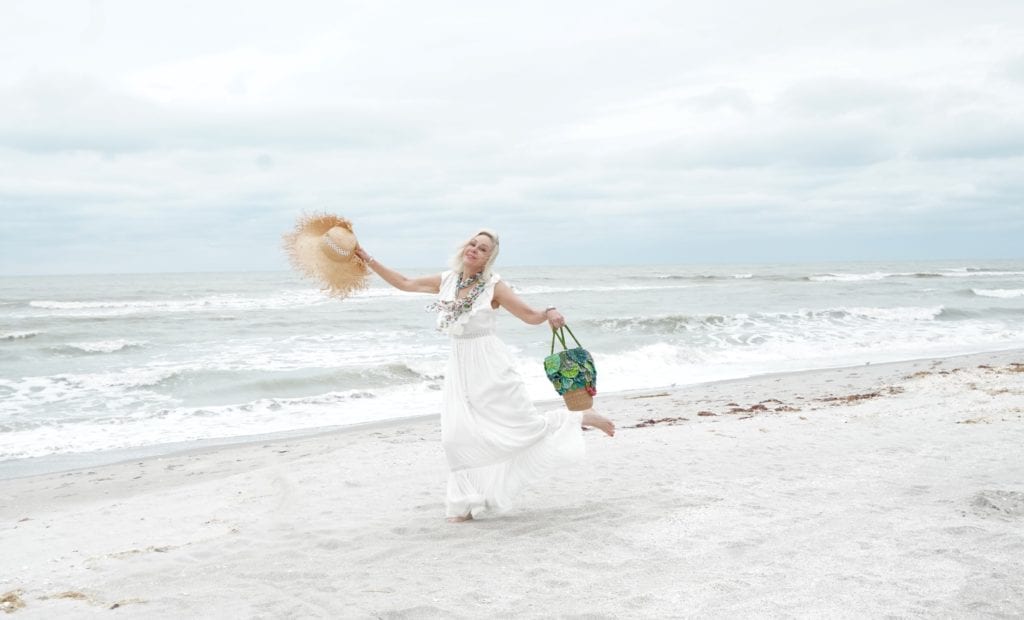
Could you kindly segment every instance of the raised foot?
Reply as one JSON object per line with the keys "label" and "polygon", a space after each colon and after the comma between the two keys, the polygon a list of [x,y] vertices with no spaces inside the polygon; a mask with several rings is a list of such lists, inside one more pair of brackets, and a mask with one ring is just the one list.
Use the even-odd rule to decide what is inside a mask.
{"label": "raised foot", "polygon": [[611,438],[615,433],[615,426],[613,422],[592,409],[588,409],[583,413],[581,423],[584,426],[594,427],[599,429]]}
{"label": "raised foot", "polygon": [[449,517],[445,520],[450,523],[459,523],[473,520],[472,514],[461,516]]}

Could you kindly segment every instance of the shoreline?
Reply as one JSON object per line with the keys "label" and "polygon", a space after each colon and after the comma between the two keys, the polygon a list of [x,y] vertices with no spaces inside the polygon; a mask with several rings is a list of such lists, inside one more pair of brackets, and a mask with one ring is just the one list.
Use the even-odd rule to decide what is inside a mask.
{"label": "shoreline", "polygon": [[93,468],[0,481],[0,599],[19,603],[18,618],[87,617],[128,606],[130,615],[151,618],[212,617],[349,617],[438,618],[583,616],[592,617],[864,617],[1016,617],[1024,614],[1024,459],[1024,350],[760,376],[663,390],[646,389],[604,397],[599,406],[619,426],[615,438],[585,431],[586,461],[559,470],[522,493],[513,509],[458,525],[444,521],[446,469],[437,422],[430,418],[267,441],[201,449]]}
{"label": "shoreline", "polygon": [[[0,483],[38,476],[99,468],[136,461],[195,454],[205,454],[219,450],[292,440],[320,437],[334,434],[381,430],[438,419],[439,413],[390,418],[348,424],[291,430],[262,434],[198,439],[189,441],[149,445],[86,453],[60,453],[37,457],[0,461]],[[599,411],[603,401],[612,400],[619,401],[650,392],[664,392],[671,396],[676,392],[705,389],[773,378],[797,377],[819,373],[838,372],[854,369],[879,369],[883,371],[901,365],[940,360],[965,360],[973,357],[1017,359],[1024,359],[1024,348],[1010,348],[945,356],[916,358],[904,360],[774,372],[689,384],[676,384],[603,393],[599,393],[595,403]],[[554,398],[534,401],[534,406],[540,409],[559,407],[562,399]]]}

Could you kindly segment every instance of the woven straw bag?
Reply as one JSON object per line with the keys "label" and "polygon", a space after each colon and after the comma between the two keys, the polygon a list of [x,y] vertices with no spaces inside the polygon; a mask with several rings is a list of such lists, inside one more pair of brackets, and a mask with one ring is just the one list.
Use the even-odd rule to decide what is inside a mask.
{"label": "woven straw bag", "polygon": [[[583,348],[568,326],[553,331],[550,355],[544,359],[545,373],[558,393],[562,396],[568,409],[572,411],[582,411],[593,407],[593,397],[596,393],[596,370],[593,358],[589,352]],[[564,331],[568,331],[577,346],[571,349],[567,348]],[[557,353],[554,351],[556,338],[560,343],[563,350]]]}

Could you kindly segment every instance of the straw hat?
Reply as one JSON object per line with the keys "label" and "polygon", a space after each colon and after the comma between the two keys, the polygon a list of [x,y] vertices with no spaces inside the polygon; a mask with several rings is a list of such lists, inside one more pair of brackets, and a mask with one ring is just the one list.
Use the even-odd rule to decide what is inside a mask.
{"label": "straw hat", "polygon": [[313,214],[300,217],[293,232],[283,235],[284,247],[294,268],[305,276],[320,281],[328,294],[343,298],[353,291],[365,288],[369,271],[363,260],[353,253],[359,245],[349,220],[329,214]]}

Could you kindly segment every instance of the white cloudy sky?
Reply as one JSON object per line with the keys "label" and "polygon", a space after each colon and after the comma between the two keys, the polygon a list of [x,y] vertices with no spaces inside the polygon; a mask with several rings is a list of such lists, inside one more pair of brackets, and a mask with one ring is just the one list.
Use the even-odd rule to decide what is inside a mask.
{"label": "white cloudy sky", "polygon": [[927,258],[1024,257],[1024,1],[723,1],[715,2],[243,1],[5,0],[0,6],[0,274],[267,269],[285,268],[278,240],[301,212],[325,209],[350,217],[363,244],[388,264],[439,266],[453,243],[481,225],[503,234],[503,264],[666,263]]}

